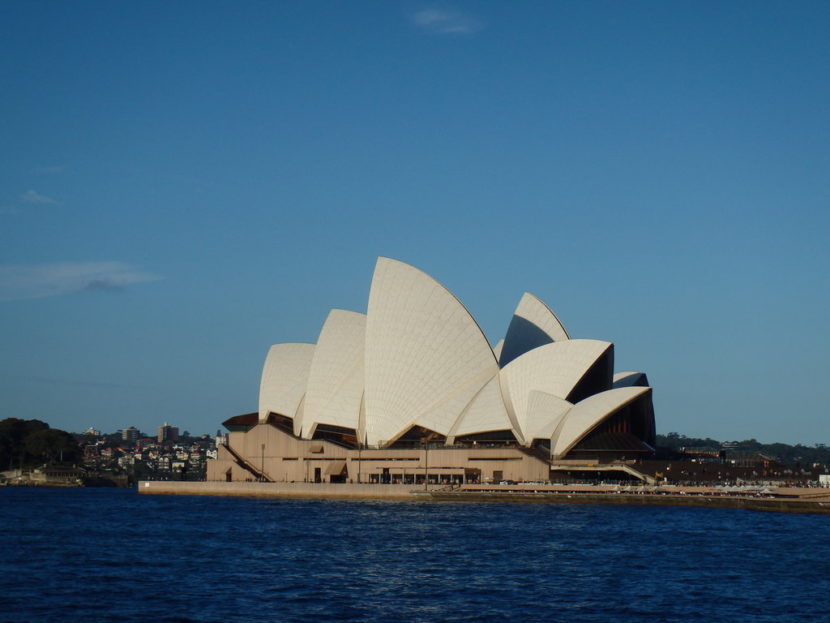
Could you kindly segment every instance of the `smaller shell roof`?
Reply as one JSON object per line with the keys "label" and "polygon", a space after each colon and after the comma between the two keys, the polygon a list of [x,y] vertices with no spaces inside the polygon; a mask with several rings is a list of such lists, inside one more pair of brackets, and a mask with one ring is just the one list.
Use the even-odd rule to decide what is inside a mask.
{"label": "smaller shell roof", "polygon": [[498,355],[500,367],[504,367],[521,355],[537,347],[553,342],[562,341],[570,339],[566,330],[554,313],[540,300],[530,293],[525,292],[515,310],[505,337],[503,346]]}
{"label": "smaller shell roof", "polygon": [[573,407],[573,404],[556,396],[540,391],[531,391],[528,402],[528,410],[526,428],[524,435],[527,441],[535,439],[550,439],[557,427]]}
{"label": "smaller shell roof", "polygon": [[453,437],[476,433],[504,430],[512,430],[518,434],[510,420],[502,399],[499,381],[499,375],[494,375],[473,398],[461,414],[450,432]]}
{"label": "smaller shell roof", "polygon": [[366,315],[346,310],[332,309],[329,314],[320,333],[311,363],[303,412],[302,435],[309,439],[317,424],[328,424],[357,430],[364,383],[364,360]]}
{"label": "smaller shell roof", "polygon": [[294,418],[294,434],[299,436],[302,427],[297,412],[306,390],[310,366],[315,348],[314,344],[300,343],[284,343],[271,346],[267,355],[261,378],[259,400],[259,419],[261,423],[265,422],[269,413],[272,412]]}
{"label": "smaller shell roof", "polygon": [[521,431],[521,435],[528,443],[528,402],[532,391],[540,391],[566,400],[570,393],[591,368],[608,350],[614,348],[612,343],[598,340],[576,339],[551,343],[538,347],[522,355],[500,370],[502,394],[509,414]]}
{"label": "smaller shell roof", "polygon": [[564,455],[584,437],[603,421],[624,407],[651,391],[651,387],[624,387],[609,390],[596,394],[577,403],[570,411],[555,432],[551,440],[552,456],[559,457]]}

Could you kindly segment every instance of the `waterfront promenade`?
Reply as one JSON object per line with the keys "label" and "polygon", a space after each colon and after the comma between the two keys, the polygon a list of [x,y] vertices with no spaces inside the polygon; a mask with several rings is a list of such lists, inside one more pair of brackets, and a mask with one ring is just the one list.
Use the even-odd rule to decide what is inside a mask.
{"label": "waterfront promenade", "polygon": [[735,508],[780,512],[830,513],[830,490],[825,488],[795,488],[758,486],[722,487],[659,485],[645,486],[519,483],[515,484],[467,485],[456,487],[432,485],[427,489],[410,485],[301,483],[141,481],[138,485],[138,493],[145,494],[234,496],[282,498],[387,499],[428,499],[446,501],[496,501],[585,504],[644,505],[660,505]]}

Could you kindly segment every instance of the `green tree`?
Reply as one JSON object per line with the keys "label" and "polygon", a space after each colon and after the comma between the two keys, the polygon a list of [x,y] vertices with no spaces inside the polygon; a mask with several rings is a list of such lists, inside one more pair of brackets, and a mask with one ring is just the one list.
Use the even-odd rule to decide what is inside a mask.
{"label": "green tree", "polygon": [[54,462],[60,460],[67,462],[73,462],[79,455],[79,450],[76,440],[67,432],[56,429],[45,429],[33,432],[25,438],[24,443],[26,452],[33,457],[48,462]]}
{"label": "green tree", "polygon": [[6,418],[0,422],[0,466],[11,469],[25,462],[28,459],[25,446],[25,439],[33,433],[49,429],[49,425],[39,420],[24,420],[17,418]]}

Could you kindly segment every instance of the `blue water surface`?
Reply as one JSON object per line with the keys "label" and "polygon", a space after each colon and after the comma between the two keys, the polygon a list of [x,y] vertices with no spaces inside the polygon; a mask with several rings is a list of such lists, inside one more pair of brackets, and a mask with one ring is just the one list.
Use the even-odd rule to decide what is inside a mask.
{"label": "blue water surface", "polygon": [[727,509],[549,504],[300,500],[138,495],[135,491],[115,489],[46,489],[0,488],[0,523],[4,545],[0,557],[0,621],[168,621],[172,622],[409,621],[563,621],[616,623],[676,621],[830,622],[830,516],[776,514]]}

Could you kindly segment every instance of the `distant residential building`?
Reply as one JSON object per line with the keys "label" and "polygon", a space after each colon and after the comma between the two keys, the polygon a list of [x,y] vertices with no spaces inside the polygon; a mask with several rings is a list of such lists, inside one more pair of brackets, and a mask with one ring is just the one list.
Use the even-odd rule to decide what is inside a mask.
{"label": "distant residential building", "polygon": [[30,477],[33,482],[42,483],[62,484],[79,482],[83,475],[83,471],[73,467],[61,467],[54,466],[46,468],[34,470]]}
{"label": "distant residential building", "polygon": [[819,482],[820,486],[825,487],[830,487],[830,474],[821,474],[823,475],[819,475]]}
{"label": "distant residential building", "polygon": [[138,439],[139,434],[139,430],[131,425],[129,428],[122,430],[122,440],[134,442]]}
{"label": "distant residential building", "polygon": [[157,432],[157,442],[162,443],[168,441],[177,441],[179,436],[177,427],[171,426],[165,422],[162,426],[158,427]]}
{"label": "distant residential building", "polygon": [[83,447],[83,460],[85,464],[93,464],[97,462],[100,458],[100,448],[96,445],[87,445]]}
{"label": "distant residential building", "polygon": [[101,432],[100,430],[89,427],[89,428],[85,430],[83,434],[85,435],[96,436],[96,437],[101,436]]}

